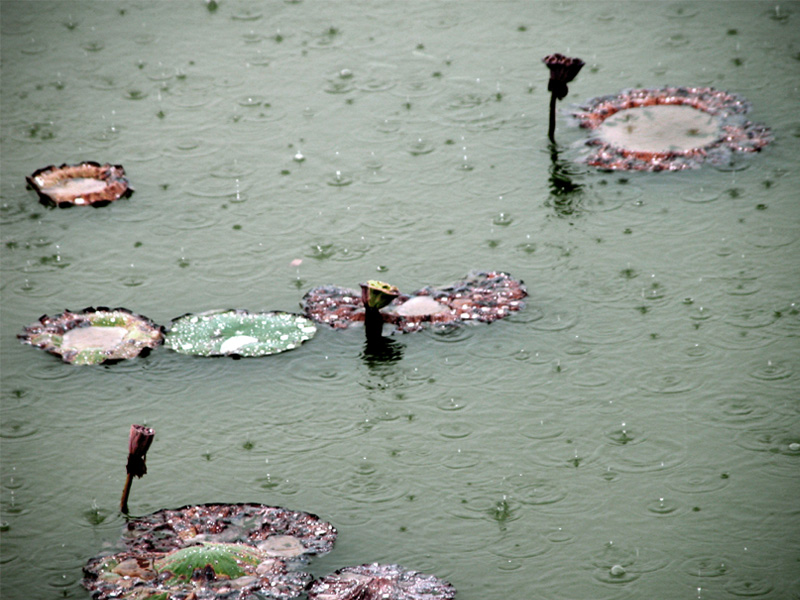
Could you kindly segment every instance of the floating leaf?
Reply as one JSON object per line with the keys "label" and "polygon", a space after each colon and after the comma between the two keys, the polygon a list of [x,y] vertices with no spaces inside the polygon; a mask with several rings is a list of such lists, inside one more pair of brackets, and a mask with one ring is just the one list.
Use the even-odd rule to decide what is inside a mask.
{"label": "floating leaf", "polygon": [[126,528],[125,540],[128,550],[146,552],[166,552],[202,541],[247,543],[255,545],[269,557],[292,558],[301,563],[304,556],[325,554],[332,549],[337,535],[336,527],[311,513],[257,504],[207,504],[164,510],[129,521]]}
{"label": "floating leaf", "polygon": [[270,312],[252,313],[242,310],[218,310],[195,314],[188,314],[174,320],[166,337],[165,346],[181,353],[202,356],[220,356],[253,357],[273,354],[293,349],[314,336],[316,328],[312,322],[303,316],[285,312]]}
{"label": "floating leaf", "polygon": [[437,577],[402,568],[398,565],[373,563],[358,566],[346,567],[313,582],[307,592],[309,600],[452,600],[457,592],[452,584]]}
{"label": "floating leaf", "polygon": [[124,599],[129,600],[146,600],[194,598],[212,600],[232,600],[244,598],[269,598],[275,600],[288,600],[300,595],[312,579],[309,573],[288,570],[284,562],[271,558],[253,546],[242,544],[203,543],[166,553],[136,553],[128,552],[92,559],[84,567],[85,578],[82,582],[96,600]]}
{"label": "floating leaf", "polygon": [[101,164],[89,161],[74,165],[63,164],[58,167],[52,165],[36,171],[26,178],[28,183],[37,193],[41,203],[48,205],[53,205],[63,208],[82,205],[90,205],[96,207],[104,206],[118,199],[129,197],[133,192],[125,175],[124,168],[120,165]]}
{"label": "floating leaf", "polygon": [[312,581],[311,575],[296,569],[311,555],[326,553],[332,549],[337,533],[334,527],[313,514],[257,504],[207,504],[159,511],[127,522],[123,539],[126,550],[117,554],[90,559],[84,568],[84,585],[96,600],[145,600],[189,598],[239,600],[243,598],[264,598],[286,600],[299,596]]}
{"label": "floating leaf", "polygon": [[155,569],[159,574],[168,573],[173,576],[165,582],[169,584],[179,581],[190,581],[198,570],[203,571],[206,579],[218,580],[222,578],[234,579],[248,574],[247,566],[257,566],[265,556],[261,552],[251,546],[235,544],[204,543],[196,546],[191,546],[170,552],[154,562]]}
{"label": "floating leaf", "polygon": [[[452,324],[469,321],[476,322],[493,322],[523,308],[527,292],[522,282],[512,278],[506,272],[471,272],[466,278],[451,285],[439,288],[428,286],[409,295],[401,294],[380,311],[383,321],[392,324],[400,332],[418,331],[428,324]],[[364,296],[355,290],[333,286],[322,286],[310,290],[303,298],[304,313],[315,322],[326,324],[334,328],[345,328],[365,320]]]}
{"label": "floating leaf", "polygon": [[64,362],[83,365],[93,365],[113,362],[145,355],[163,342],[163,329],[148,319],[123,308],[108,309],[104,307],[94,308],[90,307],[78,312],[66,311],[62,314],[51,317],[44,315],[35,323],[25,328],[25,333],[18,336],[21,341],[42,349],[50,353],[61,357]]}
{"label": "floating leaf", "polygon": [[774,139],[768,127],[750,122],[742,116],[750,110],[748,102],[739,95],[706,87],[667,87],[655,89],[632,89],[623,91],[618,94],[593,98],[572,113],[580,126],[593,131],[593,136],[586,141],[591,150],[587,160],[588,164],[602,169],[615,170],[672,171],[697,168],[707,161],[713,164],[729,164],[734,154],[758,152]]}

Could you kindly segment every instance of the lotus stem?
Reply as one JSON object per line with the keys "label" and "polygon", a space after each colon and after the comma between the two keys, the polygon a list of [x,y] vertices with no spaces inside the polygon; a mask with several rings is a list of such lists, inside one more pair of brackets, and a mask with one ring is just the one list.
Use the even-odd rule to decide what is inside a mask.
{"label": "lotus stem", "polygon": [[133,479],[133,477],[131,474],[127,474],[126,481],[121,499],[120,506],[120,512],[127,515],[129,513],[128,504],[128,500]]}
{"label": "lotus stem", "polygon": [[375,280],[371,280],[361,284],[360,285],[362,292],[362,301],[365,311],[365,323],[366,335],[368,339],[372,339],[376,336],[380,336],[382,332],[383,318],[380,310],[392,302],[399,294],[397,287],[387,283]]}
{"label": "lotus stem", "polygon": [[368,341],[377,339],[382,336],[383,316],[379,310],[371,307],[365,307],[365,325],[366,337]]}
{"label": "lotus stem", "polygon": [[549,117],[549,122],[548,137],[551,142],[555,145],[555,137],[554,137],[556,125],[556,105],[557,97],[555,92],[552,92],[550,100]]}
{"label": "lotus stem", "polygon": [[139,425],[131,425],[129,436],[129,450],[128,459],[126,467],[127,474],[125,486],[122,495],[120,505],[120,511],[124,514],[128,514],[128,500],[133,479],[134,476],[141,478],[147,472],[146,465],[146,454],[153,440],[155,434],[154,429]]}

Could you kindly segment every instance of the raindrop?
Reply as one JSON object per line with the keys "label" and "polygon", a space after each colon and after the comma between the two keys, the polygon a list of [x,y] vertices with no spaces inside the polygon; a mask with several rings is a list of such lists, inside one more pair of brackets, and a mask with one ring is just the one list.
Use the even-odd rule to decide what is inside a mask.
{"label": "raindrop", "polygon": [[349,176],[343,173],[339,170],[336,170],[332,177],[329,177],[326,182],[329,186],[338,187],[342,187],[350,185],[353,181],[352,177]]}
{"label": "raindrop", "polygon": [[661,516],[673,514],[678,510],[680,506],[676,501],[661,497],[648,503],[647,510],[652,513]]}
{"label": "raindrop", "polygon": [[513,221],[513,219],[510,215],[506,213],[501,212],[493,218],[492,222],[494,225],[501,226],[505,227],[510,225]]}

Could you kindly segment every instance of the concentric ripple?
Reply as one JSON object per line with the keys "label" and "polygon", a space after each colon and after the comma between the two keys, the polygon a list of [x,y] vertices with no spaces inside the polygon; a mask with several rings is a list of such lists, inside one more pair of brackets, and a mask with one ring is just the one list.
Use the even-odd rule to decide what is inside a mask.
{"label": "concentric ripple", "polygon": [[632,447],[624,446],[617,446],[612,448],[608,458],[609,465],[618,471],[636,473],[664,470],[676,467],[685,461],[687,449],[686,444],[666,438],[652,438],[643,443]]}
{"label": "concentric ripple", "polygon": [[667,487],[673,490],[686,493],[707,493],[719,490],[727,486],[730,480],[728,474],[720,469],[708,466],[697,466],[693,467],[686,467],[677,471],[668,478]]}
{"label": "concentric ripple", "polygon": [[739,391],[735,392],[714,392],[697,397],[692,400],[692,409],[689,413],[689,417],[704,423],[737,429],[748,428],[760,425],[775,418],[774,408],[768,404],[763,394],[752,391]]}
{"label": "concentric ripple", "polygon": [[729,560],[724,557],[712,555],[703,555],[688,559],[681,564],[681,569],[690,575],[701,578],[712,578],[724,576],[729,572],[731,568]]}

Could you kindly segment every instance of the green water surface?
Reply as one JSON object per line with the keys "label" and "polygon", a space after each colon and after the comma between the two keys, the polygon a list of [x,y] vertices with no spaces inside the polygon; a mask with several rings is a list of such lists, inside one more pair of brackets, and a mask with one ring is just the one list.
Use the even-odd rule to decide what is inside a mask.
{"label": "green water surface", "polygon": [[[796,598],[800,587],[800,231],[799,2],[298,1],[220,1],[213,12],[204,1],[1,1],[0,6],[0,370],[0,581],[3,599],[89,598],[80,585],[84,562],[116,543],[124,521],[117,510],[125,476],[128,431],[133,422],[155,428],[146,477],[134,481],[129,504],[134,515],[200,502],[257,502],[313,512],[339,528],[337,548],[308,567],[316,575],[367,562],[397,563],[452,581],[461,600]],[[123,306],[164,326],[180,315],[218,309],[297,311],[304,292],[323,283],[351,287],[373,278],[410,290],[457,281],[474,269],[499,269],[525,281],[529,294],[526,310],[489,325],[396,336],[378,347],[365,345],[363,330],[320,331],[300,348],[276,356],[235,361],[184,356],[161,347],[143,359],[102,367],[77,367],[18,342],[15,336],[41,315],[90,306]],[[554,51],[587,62],[559,108],[631,87],[710,86],[738,93],[753,103],[747,118],[771,126],[776,140],[757,155],[733,157],[732,164],[678,173],[607,173],[582,165],[584,133],[559,114],[556,149],[547,145],[548,73],[540,58]],[[136,193],[104,208],[47,209],[25,185],[25,177],[41,167],[84,160],[122,164]]]}

